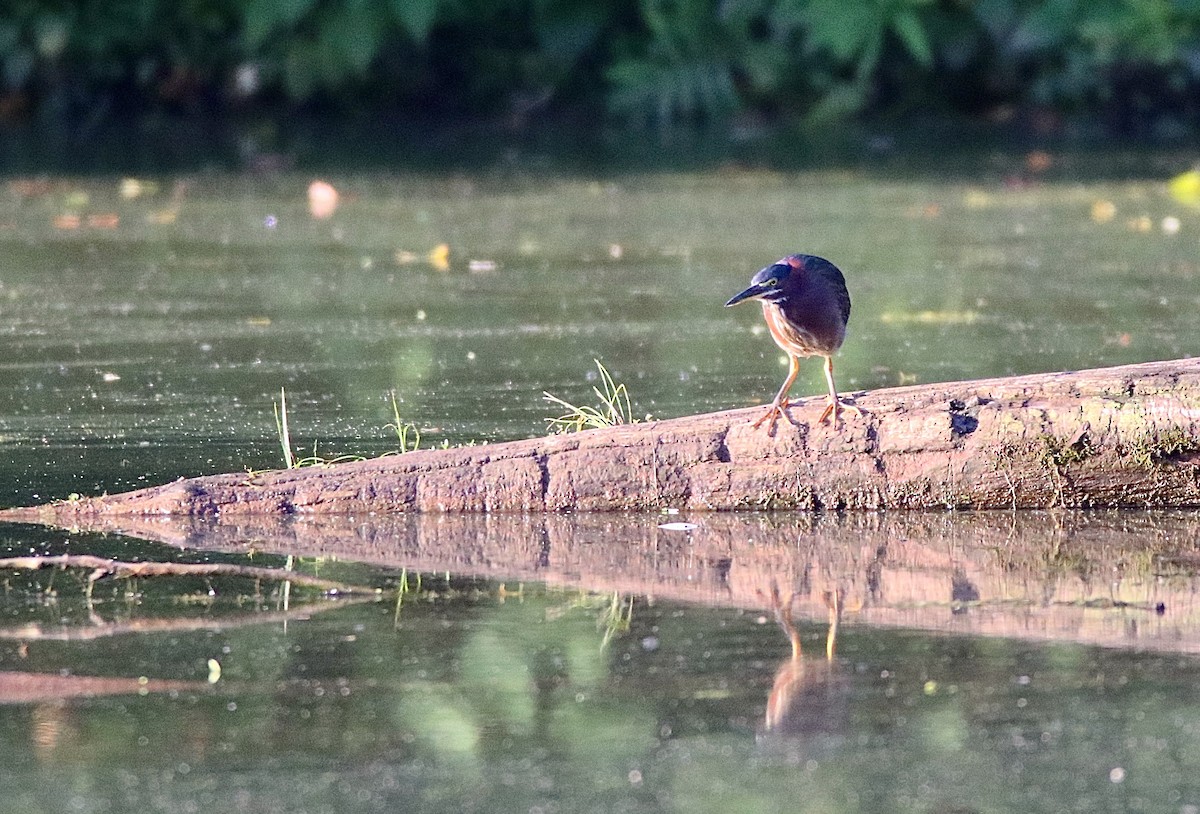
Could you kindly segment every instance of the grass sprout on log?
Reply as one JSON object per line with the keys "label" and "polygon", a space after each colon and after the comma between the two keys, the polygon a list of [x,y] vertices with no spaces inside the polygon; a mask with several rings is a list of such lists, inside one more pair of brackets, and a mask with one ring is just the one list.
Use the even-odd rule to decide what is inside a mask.
{"label": "grass sprout on log", "polygon": [[398,444],[398,452],[402,454],[419,449],[421,441],[421,433],[415,423],[402,421],[395,392],[393,389],[390,394],[394,420],[385,426],[396,433]]}
{"label": "grass sprout on log", "polygon": [[280,389],[280,402],[273,403],[278,435],[286,469],[297,469],[309,466],[326,466],[344,462],[365,460],[365,456],[355,455],[344,455],[328,458],[318,455],[316,442],[314,440],[312,454],[302,458],[297,458],[292,448],[289,426],[285,388]]}
{"label": "grass sprout on log", "polygon": [[285,389],[281,387],[280,392],[281,397],[279,402],[273,402],[274,411],[278,435],[284,458],[285,468],[290,469],[296,468],[296,462],[292,448],[288,423],[286,396]]}
{"label": "grass sprout on log", "polygon": [[557,433],[576,432],[588,429],[610,427],[615,425],[636,423],[638,419],[634,418],[628,391],[624,383],[617,384],[605,366],[598,359],[594,359],[600,377],[601,387],[594,386],[593,391],[598,400],[598,406],[577,406],[547,392],[542,393],[544,400],[560,407],[566,411],[563,415],[546,419],[550,430]]}
{"label": "grass sprout on log", "polygon": [[[301,458],[293,450],[285,389],[281,388],[279,401],[273,403],[278,439],[283,455],[285,469],[297,469],[310,466],[328,466],[340,463],[367,460],[366,456],[349,454],[336,456],[331,458],[318,455],[316,442],[314,442],[311,455]],[[402,454],[420,449],[421,432],[415,423],[403,421],[400,415],[398,400],[394,391],[390,391],[393,419],[385,428],[395,432],[398,443],[397,453]]]}

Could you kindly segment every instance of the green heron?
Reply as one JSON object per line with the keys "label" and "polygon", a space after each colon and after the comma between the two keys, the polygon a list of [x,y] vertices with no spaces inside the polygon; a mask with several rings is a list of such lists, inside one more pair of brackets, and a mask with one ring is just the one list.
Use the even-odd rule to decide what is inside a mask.
{"label": "green heron", "polygon": [[753,423],[755,428],[769,420],[768,432],[773,432],[778,418],[789,405],[787,393],[798,373],[800,357],[824,356],[824,370],[829,392],[828,402],[817,423],[824,422],[832,415],[835,426],[843,409],[862,415],[860,409],[839,399],[834,380],[832,357],[843,343],[851,305],[843,274],[832,262],[812,255],[792,254],[761,270],[754,275],[748,288],[729,299],[726,307],[748,300],[760,300],[764,316],[774,342],[788,354],[790,365],[788,375],[765,414]]}

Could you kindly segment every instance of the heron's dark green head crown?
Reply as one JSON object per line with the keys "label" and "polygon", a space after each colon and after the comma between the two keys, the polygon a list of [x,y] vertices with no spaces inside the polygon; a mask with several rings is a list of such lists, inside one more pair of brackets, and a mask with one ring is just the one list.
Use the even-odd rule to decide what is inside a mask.
{"label": "heron's dark green head crown", "polygon": [[758,271],[752,278],[750,286],[727,301],[726,307],[748,300],[755,299],[770,302],[783,302],[794,290],[795,286],[799,285],[802,277],[798,270],[803,268],[804,259],[803,255],[792,255]]}

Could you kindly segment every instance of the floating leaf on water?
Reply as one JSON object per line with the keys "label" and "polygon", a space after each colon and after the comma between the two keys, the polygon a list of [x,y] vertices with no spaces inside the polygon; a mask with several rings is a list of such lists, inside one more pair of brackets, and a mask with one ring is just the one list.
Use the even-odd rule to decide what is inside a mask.
{"label": "floating leaf on water", "polygon": [[108,229],[118,228],[120,219],[116,213],[107,212],[88,215],[86,221],[89,228]]}
{"label": "floating leaf on water", "polygon": [[144,196],[153,195],[158,192],[159,186],[155,181],[146,181],[139,179],[130,177],[122,178],[119,184],[119,193],[122,199],[127,200],[132,200]]}
{"label": "floating leaf on water", "polygon": [[1144,215],[1127,220],[1127,227],[1132,231],[1145,234],[1153,230],[1153,222],[1149,216]]}
{"label": "floating leaf on water", "polygon": [[450,267],[449,259],[450,253],[450,246],[446,243],[441,243],[435,247],[428,253],[427,258],[428,262],[435,269],[439,271],[448,271]]}
{"label": "floating leaf on water", "polygon": [[1195,207],[1200,207],[1200,170],[1193,169],[1176,176],[1168,181],[1168,192],[1173,198],[1181,203]]}
{"label": "floating leaf on water", "polygon": [[687,522],[667,522],[669,523],[657,524],[659,529],[670,531],[690,531],[700,527],[696,524]]}
{"label": "floating leaf on water", "polygon": [[1090,216],[1093,221],[1097,223],[1106,223],[1111,221],[1115,216],[1117,209],[1114,203],[1108,200],[1101,199],[1093,202],[1090,212]]}
{"label": "floating leaf on water", "polygon": [[980,190],[970,190],[966,193],[965,200],[966,206],[970,209],[981,209],[989,207],[992,203],[992,196],[985,192]]}
{"label": "floating leaf on water", "polygon": [[314,219],[322,220],[330,218],[338,207],[340,196],[337,190],[330,183],[320,180],[314,180],[309,186],[307,191],[309,212]]}

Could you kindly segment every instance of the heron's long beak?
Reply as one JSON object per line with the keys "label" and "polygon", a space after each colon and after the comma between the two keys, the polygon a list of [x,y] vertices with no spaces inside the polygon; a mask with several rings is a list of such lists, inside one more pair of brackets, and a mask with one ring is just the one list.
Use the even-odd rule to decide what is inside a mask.
{"label": "heron's long beak", "polygon": [[763,284],[757,284],[749,287],[731,298],[725,303],[725,307],[729,307],[744,301],[758,298],[771,289]]}

